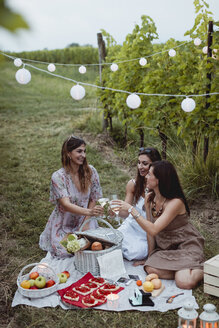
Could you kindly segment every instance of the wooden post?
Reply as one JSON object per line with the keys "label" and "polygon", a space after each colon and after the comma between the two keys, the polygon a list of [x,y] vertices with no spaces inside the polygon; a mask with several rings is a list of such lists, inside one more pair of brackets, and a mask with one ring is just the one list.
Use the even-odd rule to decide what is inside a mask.
{"label": "wooden post", "polygon": [[[97,38],[99,54],[99,71],[100,83],[104,88],[104,83],[102,80],[102,62],[104,62],[105,61],[106,53],[105,43],[102,36],[102,33],[97,33]],[[103,130],[106,131],[107,131],[108,125],[109,127],[108,116],[107,109],[104,109],[103,118]]]}
{"label": "wooden post", "polygon": [[[212,48],[211,50],[213,35],[212,37],[213,31],[213,21],[209,21],[208,28],[208,40],[207,45],[208,43],[207,63],[208,63],[211,61],[208,59],[212,57]],[[204,161],[205,163],[208,155],[209,147],[209,137],[204,137]],[[211,91],[211,71],[208,71],[207,76],[207,80],[208,78],[209,82],[207,86],[206,93],[210,93]],[[206,102],[205,109],[207,113],[207,111],[210,105],[209,101],[208,101],[210,96],[208,95],[206,95]],[[208,128],[208,125],[205,126]]]}

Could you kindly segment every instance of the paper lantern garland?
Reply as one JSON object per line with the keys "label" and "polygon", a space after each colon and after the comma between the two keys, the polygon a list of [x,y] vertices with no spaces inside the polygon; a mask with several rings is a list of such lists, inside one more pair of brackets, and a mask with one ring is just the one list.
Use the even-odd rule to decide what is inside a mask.
{"label": "paper lantern garland", "polygon": [[82,65],[82,66],[79,67],[79,71],[81,74],[85,74],[86,72],[86,67]]}
{"label": "paper lantern garland", "polygon": [[23,68],[21,69],[20,69],[16,72],[15,77],[18,83],[23,84],[28,84],[31,80],[31,74],[28,69]]}
{"label": "paper lantern garland", "polygon": [[118,70],[118,65],[114,63],[110,66],[111,71],[115,72],[116,71]]}
{"label": "paper lantern garland", "polygon": [[23,63],[21,59],[19,58],[15,58],[14,60],[14,64],[17,68],[18,67],[22,66]]}
{"label": "paper lantern garland", "polygon": [[74,86],[73,86],[70,91],[70,95],[71,95],[73,99],[78,100],[79,100],[83,99],[85,95],[85,91],[84,87],[78,84]]}
{"label": "paper lantern garland", "polygon": [[170,57],[174,57],[176,55],[176,51],[174,49],[170,49],[168,53]]}
{"label": "paper lantern garland", "polygon": [[48,68],[48,71],[53,72],[57,69],[56,68],[54,64],[50,63],[47,68]]}
{"label": "paper lantern garland", "polygon": [[135,109],[139,107],[141,103],[141,100],[139,96],[133,93],[134,94],[131,94],[127,97],[126,102],[128,107],[132,109]]}
{"label": "paper lantern garland", "polygon": [[194,110],[196,106],[196,105],[195,101],[191,98],[188,98],[187,96],[187,98],[183,100],[181,104],[181,108],[186,112],[190,112]]}
{"label": "paper lantern garland", "polygon": [[140,57],[139,63],[141,66],[145,66],[147,64],[147,60],[143,57],[141,59]]}

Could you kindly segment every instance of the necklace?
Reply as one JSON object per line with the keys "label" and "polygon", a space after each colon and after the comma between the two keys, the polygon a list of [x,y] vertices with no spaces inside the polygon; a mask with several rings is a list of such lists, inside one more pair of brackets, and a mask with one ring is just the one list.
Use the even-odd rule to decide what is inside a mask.
{"label": "necklace", "polygon": [[166,197],[163,203],[158,211],[156,211],[156,203],[153,199],[152,203],[152,207],[151,212],[152,210],[152,216],[155,218],[157,218],[162,214],[163,210],[163,206],[166,201]]}

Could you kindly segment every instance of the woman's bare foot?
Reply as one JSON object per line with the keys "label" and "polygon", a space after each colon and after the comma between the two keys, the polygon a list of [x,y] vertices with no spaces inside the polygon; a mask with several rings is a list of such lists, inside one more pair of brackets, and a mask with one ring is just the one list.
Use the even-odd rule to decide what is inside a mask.
{"label": "woman's bare foot", "polygon": [[145,260],[137,260],[139,261],[135,261],[133,264],[133,266],[145,265],[143,264],[145,264]]}

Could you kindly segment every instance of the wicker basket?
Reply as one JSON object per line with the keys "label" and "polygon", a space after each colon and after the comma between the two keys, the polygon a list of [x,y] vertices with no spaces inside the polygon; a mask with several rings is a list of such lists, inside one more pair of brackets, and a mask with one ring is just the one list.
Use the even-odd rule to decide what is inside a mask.
{"label": "wicker basket", "polygon": [[[90,235],[92,238],[96,238],[96,240],[109,241],[112,245],[111,247],[103,250],[97,251],[87,250],[79,251],[75,253],[75,266],[77,270],[83,273],[89,272],[95,276],[99,276],[100,274],[99,266],[97,258],[98,257],[113,251],[117,249],[121,249],[122,239],[123,241],[123,236],[121,232],[113,228],[110,223],[100,218],[96,218],[95,219],[99,221],[104,223],[110,228],[104,228],[100,227],[94,230],[88,230],[83,233],[88,239]],[[82,230],[83,226],[89,221],[95,218],[90,219],[86,220],[77,233],[79,235]]]}
{"label": "wicker basket", "polygon": [[[18,291],[24,296],[30,298],[41,298],[49,295],[57,291],[59,283],[59,279],[54,270],[46,263],[34,263],[26,266],[21,270],[18,276],[17,281]],[[20,286],[20,283],[24,280],[29,280],[29,273],[35,271],[46,278],[46,282],[47,281],[51,279],[55,281],[54,285],[50,287],[41,289],[26,289]],[[28,273],[24,274],[27,268]],[[32,270],[29,269],[33,266]]]}

